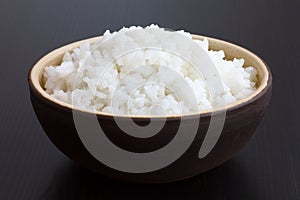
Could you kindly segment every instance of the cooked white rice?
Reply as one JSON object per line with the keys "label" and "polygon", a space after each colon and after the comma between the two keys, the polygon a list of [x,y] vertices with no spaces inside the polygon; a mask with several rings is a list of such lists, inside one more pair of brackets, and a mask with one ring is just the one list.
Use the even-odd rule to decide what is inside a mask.
{"label": "cooked white rice", "polygon": [[[244,63],[243,59],[224,60],[224,52],[208,50],[209,45],[207,38],[202,41],[192,40],[192,36],[188,32],[178,31],[205,50],[215,65],[223,83],[224,92],[211,94],[204,79],[189,63],[176,55],[168,52],[155,50],[148,48],[149,44],[164,44],[171,45],[175,48],[183,48],[180,41],[168,41],[155,34],[151,29],[161,29],[154,24],[145,28],[137,27],[124,28],[117,32],[111,33],[107,30],[104,34],[103,39],[93,44],[86,43],[70,52],[65,53],[62,63],[58,66],[49,66],[45,68],[43,75],[44,87],[47,93],[59,100],[71,104],[75,107],[95,111],[118,114],[145,115],[161,114],[168,115],[207,110],[220,106],[222,98],[228,104],[248,96],[256,90],[255,86],[257,73],[255,67],[243,67]],[[134,50],[124,55],[120,56],[128,47]],[[197,106],[193,105],[189,100],[195,97]],[[184,84],[189,86],[193,94],[188,93]],[[118,37],[113,37],[119,33],[132,32]],[[135,35],[134,30],[141,30]],[[104,46],[103,41],[110,41]],[[184,48],[189,49],[188,43]]]}

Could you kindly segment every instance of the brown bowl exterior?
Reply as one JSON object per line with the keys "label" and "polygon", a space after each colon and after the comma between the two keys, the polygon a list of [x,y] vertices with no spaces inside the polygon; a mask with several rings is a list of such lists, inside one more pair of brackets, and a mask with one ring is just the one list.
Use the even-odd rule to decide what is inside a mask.
{"label": "brown bowl exterior", "polygon": [[[191,115],[181,117],[168,117],[165,126],[159,133],[149,139],[135,138],[124,133],[117,126],[113,117],[105,115],[97,114],[98,121],[109,139],[120,147],[133,152],[149,152],[160,148],[168,143],[175,135],[178,127],[180,123],[188,123],[200,117],[199,128],[196,137],[191,145],[185,153],[180,158],[170,165],[160,170],[147,173],[131,173],[121,172],[108,167],[94,158],[83,145],[78,135],[73,119],[72,109],[58,104],[44,97],[35,87],[29,74],[30,97],[33,107],[38,119],[44,130],[50,139],[57,148],[71,159],[83,166],[87,168],[109,177],[130,182],[149,183],[162,183],[180,180],[188,178],[216,167],[231,158],[249,141],[263,117],[270,100],[272,88],[272,77],[269,68],[265,66],[269,74],[266,87],[258,94],[249,100],[227,109],[225,123],[220,137],[217,143],[213,149],[205,158],[199,159],[198,154],[210,122],[210,113]],[[95,116],[95,114],[82,112],[82,116],[86,121]],[[148,123],[148,118],[135,118],[134,120],[140,123]],[[127,120],[125,116],[118,120]],[[229,55],[230,58],[236,55]]]}

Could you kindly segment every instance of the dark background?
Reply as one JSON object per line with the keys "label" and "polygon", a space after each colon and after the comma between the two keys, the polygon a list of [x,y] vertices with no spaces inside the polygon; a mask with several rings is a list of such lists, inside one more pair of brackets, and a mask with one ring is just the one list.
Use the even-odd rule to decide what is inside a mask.
{"label": "dark background", "polygon": [[[0,48],[1,52],[0,87],[1,91],[0,104],[0,200],[55,199],[164,199],[174,197],[181,199],[284,199],[300,199],[300,135],[299,131],[300,115],[299,109],[300,95],[299,85],[300,59],[300,1],[261,0],[191,1],[176,0],[128,1],[123,0],[117,1],[83,1],[75,0],[71,1],[53,0],[49,1],[31,0],[5,0],[0,2]],[[27,82],[27,74],[32,65],[46,53],[62,45],[78,40],[102,34],[106,29],[117,30],[123,26],[134,25],[148,25],[157,22],[160,26],[172,29],[184,29],[193,33],[215,37],[233,42],[252,50],[266,60],[272,70],[274,79],[273,95],[268,112],[250,143],[230,161],[215,169],[185,181],[170,184],[156,185],[142,185],[126,184],[105,178],[81,168],[57,150],[44,133],[39,124],[31,106]]]}

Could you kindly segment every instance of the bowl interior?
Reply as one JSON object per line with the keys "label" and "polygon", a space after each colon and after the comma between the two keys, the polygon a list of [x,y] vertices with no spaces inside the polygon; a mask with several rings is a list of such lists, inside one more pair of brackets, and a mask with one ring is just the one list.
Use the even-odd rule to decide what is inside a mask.
{"label": "bowl interior", "polygon": [[[226,105],[224,109],[229,109],[239,105],[248,101],[255,97],[267,87],[270,76],[270,72],[265,64],[258,56],[242,47],[236,45],[228,42],[217,39],[207,37],[209,41],[209,48],[213,50],[224,50],[226,59],[231,60],[234,58],[243,58],[245,62],[244,66],[251,66],[257,69],[257,83],[256,85],[257,89],[254,93],[247,97],[239,100],[233,103]],[[101,39],[101,37],[95,37],[93,38],[87,39],[72,43],[59,48],[51,52],[39,60],[33,67],[29,75],[29,80],[32,85],[37,92],[41,95],[48,100],[56,103],[64,107],[79,110],[85,112],[98,114],[102,115],[113,116],[109,113],[98,112],[100,111],[94,112],[78,108],[74,108],[71,104],[68,104],[57,99],[51,96],[43,90],[42,80],[42,76],[44,68],[51,65],[55,66],[60,64],[64,55],[66,51],[71,51],[82,43],[87,42],[93,43],[96,41]],[[202,111],[197,114],[205,114],[216,111],[218,110],[213,109],[209,110]],[[203,36],[193,35],[193,39],[202,40],[206,37]],[[136,117],[150,117],[148,116],[133,116]],[[175,116],[171,117],[179,117],[183,115]]]}

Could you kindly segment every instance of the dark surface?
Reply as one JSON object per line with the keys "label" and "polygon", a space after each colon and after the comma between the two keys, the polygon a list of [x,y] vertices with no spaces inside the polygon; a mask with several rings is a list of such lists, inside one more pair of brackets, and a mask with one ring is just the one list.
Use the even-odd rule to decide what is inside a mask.
{"label": "dark surface", "polygon": [[[300,68],[300,20],[300,1],[259,0],[249,1],[230,0],[226,1],[173,1],[72,1],[42,1],[32,0],[24,1],[6,0],[0,2],[1,44],[1,58],[0,85],[2,94],[0,100],[0,124],[1,128],[0,139],[0,199],[110,199],[114,198],[143,199],[161,199],[171,197],[191,199],[300,199],[300,140],[299,127],[300,113],[298,104],[300,100],[299,76]],[[80,39],[102,34],[105,29],[116,30],[125,25],[137,24],[146,25],[153,22],[158,23],[162,26],[174,29],[184,29],[194,33],[221,38],[242,45],[255,52],[267,61],[273,73],[274,82],[273,95],[269,110],[252,141],[234,159],[215,169],[186,181],[164,185],[149,186],[126,184],[106,179],[83,169],[74,164],[54,147],[42,130],[33,112],[30,102],[27,81],[27,73],[31,66],[44,54],[64,44]]]}

